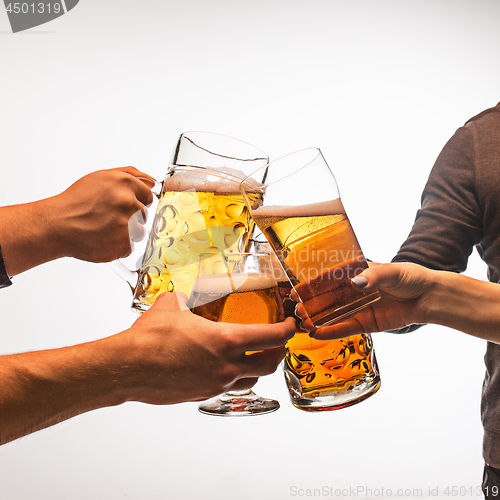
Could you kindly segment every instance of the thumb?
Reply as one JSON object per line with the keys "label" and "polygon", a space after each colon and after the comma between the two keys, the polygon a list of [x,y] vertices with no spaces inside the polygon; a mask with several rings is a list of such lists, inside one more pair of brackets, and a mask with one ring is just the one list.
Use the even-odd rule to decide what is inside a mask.
{"label": "thumb", "polygon": [[162,307],[166,309],[173,310],[185,310],[189,309],[187,305],[188,299],[187,295],[181,292],[166,292],[161,294],[156,298],[154,306],[155,305],[158,307]]}
{"label": "thumb", "polygon": [[382,288],[386,290],[396,287],[401,281],[404,273],[403,273],[400,265],[396,264],[381,264],[367,269],[355,277],[350,280],[356,289],[357,288],[367,292],[372,291],[378,288]]}
{"label": "thumb", "polygon": [[367,269],[362,273],[351,280],[355,288],[364,291],[371,291],[377,288],[393,296],[403,300],[414,299],[421,296],[425,293],[428,286],[433,280],[428,276],[431,271],[422,266],[411,263],[392,263],[373,267]]}

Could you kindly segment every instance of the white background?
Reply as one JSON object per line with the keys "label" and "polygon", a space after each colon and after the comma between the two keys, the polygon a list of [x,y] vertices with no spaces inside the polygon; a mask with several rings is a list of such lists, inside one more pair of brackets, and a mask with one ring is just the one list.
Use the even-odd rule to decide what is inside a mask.
{"label": "white background", "polygon": [[[500,3],[496,0],[429,1],[335,0],[197,0],[81,0],[75,9],[55,21],[23,33],[12,34],[4,8],[0,5],[0,205],[21,203],[56,194],[83,175],[94,170],[131,164],[161,179],[178,135],[186,130],[206,130],[234,136],[257,145],[274,158],[304,147],[319,146],[337,177],[344,203],[366,255],[376,261],[390,261],[409,231],[428,172],[445,142],[468,118],[499,102]],[[408,336],[375,335],[375,347],[383,380],[380,392],[362,404],[336,412],[309,415],[291,407],[281,371],[260,381],[255,390],[281,400],[282,408],[272,415],[242,419],[225,419],[199,415],[196,404],[161,407],[133,403],[89,413],[0,447],[0,496],[1,500],[114,499],[284,499],[314,494],[313,488],[357,489],[358,497],[382,497],[381,489],[403,497],[437,493],[445,499],[445,487],[462,486],[473,499],[482,476],[480,402],[485,342],[448,329],[430,326]],[[14,278],[14,286],[0,293],[0,353],[9,353],[68,345],[107,336],[133,323],[128,287],[106,266],[61,259]],[[484,280],[485,267],[474,257],[467,273]]]}

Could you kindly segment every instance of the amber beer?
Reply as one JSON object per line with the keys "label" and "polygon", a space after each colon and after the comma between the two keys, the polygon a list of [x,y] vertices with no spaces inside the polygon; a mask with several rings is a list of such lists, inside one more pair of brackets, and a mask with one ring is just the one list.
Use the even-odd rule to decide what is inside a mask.
{"label": "amber beer", "polygon": [[378,291],[366,293],[353,288],[349,280],[368,267],[340,199],[327,202],[291,207],[264,207],[251,211],[251,215],[274,249],[308,314],[316,327],[329,324],[356,311],[379,298]]}
{"label": "amber beer", "polygon": [[192,296],[189,305],[194,313],[212,321],[246,324],[267,323],[275,323],[283,320],[283,312],[276,281],[272,274],[254,273],[234,273],[229,275],[223,274],[206,275],[197,278],[194,284]]}
{"label": "amber beer", "polygon": [[[222,171],[195,169],[177,169],[169,173],[165,181],[139,274],[138,284],[133,301],[133,307],[141,311],[145,310],[153,304],[159,294],[165,292],[180,291],[190,296],[197,271],[199,255],[203,253],[226,251],[233,252],[241,252],[245,250],[254,225],[238,186],[243,173],[227,168]],[[255,193],[252,199],[262,195]]]}
{"label": "amber beer", "polygon": [[[308,332],[299,327],[295,335],[286,345],[284,368],[285,379],[292,404],[297,408],[308,411],[323,411],[340,409],[360,402],[377,392],[380,387],[380,378],[371,336],[366,334],[352,336],[338,340],[321,341],[310,338]],[[292,287],[289,282],[281,281],[278,285],[283,302],[285,316],[294,316],[295,302],[289,297]],[[295,316],[298,326],[301,319]]]}
{"label": "amber beer", "polygon": [[[335,410],[358,403],[376,392],[380,387],[380,377],[370,335],[356,335],[341,340],[319,341],[309,337],[308,332],[300,328],[300,319],[295,314],[296,303],[291,297],[292,286],[283,271],[277,259],[273,261],[273,273],[278,283],[278,288],[283,305],[285,317],[295,317],[298,327],[295,335],[286,345],[286,352],[284,364],[285,379],[292,403],[297,408],[309,411],[318,411]],[[258,251],[272,252],[268,242],[252,242]]]}

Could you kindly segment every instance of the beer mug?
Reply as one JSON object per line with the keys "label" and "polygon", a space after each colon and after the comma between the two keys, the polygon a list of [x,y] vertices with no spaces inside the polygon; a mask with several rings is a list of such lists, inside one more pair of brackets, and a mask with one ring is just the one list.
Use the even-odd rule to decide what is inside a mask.
{"label": "beer mug", "polygon": [[[379,299],[379,292],[366,293],[357,291],[350,283],[350,279],[367,268],[367,264],[342,204],[335,179],[319,149],[311,148],[282,157],[268,165],[266,184],[260,188],[262,198],[255,198],[255,186],[243,181],[241,187],[253,219],[270,244],[290,282],[279,282],[285,302],[285,310],[291,311],[289,294],[293,288],[316,327],[333,323]],[[370,335],[357,335],[338,340],[320,341],[310,338],[306,331],[298,329],[296,335],[288,343],[284,367],[286,380],[292,402],[297,408],[305,410],[332,410],[358,403],[375,393],[380,388],[380,377]]]}
{"label": "beer mug", "polygon": [[[192,293],[188,304],[193,313],[212,321],[245,324],[267,323],[271,324],[284,320],[283,308],[269,253],[248,253],[220,253],[200,255],[198,270]],[[208,415],[238,416],[264,414],[276,411],[280,406],[278,401],[259,396],[250,389],[230,391],[200,404],[199,411]]]}
{"label": "beer mug", "polygon": [[[267,155],[259,149],[245,142],[222,135],[205,132],[188,132],[182,134],[177,143],[164,180],[160,183],[156,212],[138,271],[129,271],[119,261],[114,263],[114,269],[129,282],[133,292],[132,309],[142,313],[152,305],[160,293],[178,291],[190,296],[195,278],[200,254],[218,252],[245,252],[252,233],[254,224],[239,188],[240,181],[269,162]],[[265,168],[258,173],[265,176]]]}

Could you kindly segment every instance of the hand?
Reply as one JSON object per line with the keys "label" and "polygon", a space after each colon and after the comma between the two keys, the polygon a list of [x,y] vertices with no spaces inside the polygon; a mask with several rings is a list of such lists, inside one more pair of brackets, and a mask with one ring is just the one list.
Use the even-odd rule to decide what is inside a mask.
{"label": "hand", "polygon": [[[128,256],[132,250],[131,241],[140,241],[144,235],[144,228],[139,224],[144,224],[147,216],[146,206],[154,202],[151,190],[155,180],[131,166],[94,172],[81,178],[61,194],[51,199],[51,209],[59,215],[58,243],[65,249],[65,255],[92,262],[105,262]],[[150,184],[146,179],[151,179]]]}
{"label": "hand", "polygon": [[297,315],[302,318],[302,327],[311,332],[310,336],[320,340],[336,339],[356,334],[367,333],[398,329],[413,324],[426,322],[426,300],[435,283],[433,271],[411,263],[402,264],[385,264],[371,267],[352,280],[353,286],[363,291],[369,292],[378,289],[381,295],[381,299],[348,318],[331,325],[315,329],[302,304],[298,304],[296,308]]}
{"label": "hand", "polygon": [[[259,377],[273,372],[284,356],[284,345],[295,333],[295,321],[291,318],[277,324],[243,325],[211,322],[180,307],[177,293],[166,293],[159,296],[153,306],[138,319],[130,329],[112,336],[86,343],[67,347],[2,356],[0,375],[0,444],[4,443],[85,412],[130,401],[138,401],[153,404],[169,404],[206,399],[231,389],[237,390],[251,387]],[[264,351],[249,355],[244,353],[255,350]]]}
{"label": "hand", "polygon": [[93,262],[105,262],[129,255],[131,251],[131,239],[138,241],[145,232],[139,222],[144,223],[146,216],[146,206],[153,202],[153,196],[150,190],[154,183],[152,178],[132,167],[126,167],[94,172],[83,177],[61,194],[35,202],[4,207],[0,207],[0,243],[6,267],[10,276],[14,276],[43,263],[59,258],[67,256]]}
{"label": "hand", "polygon": [[[291,317],[279,324],[266,324],[244,325],[210,321],[194,314],[178,301],[182,294],[164,293],[157,298],[153,306],[137,320],[131,328],[115,337],[122,345],[126,368],[120,379],[127,382],[126,399],[155,404],[168,404],[206,399],[229,390],[240,390],[252,387],[260,376],[267,375],[275,371],[285,354],[285,344],[295,333],[295,322]],[[263,351],[251,354],[244,354],[249,351]]]}

